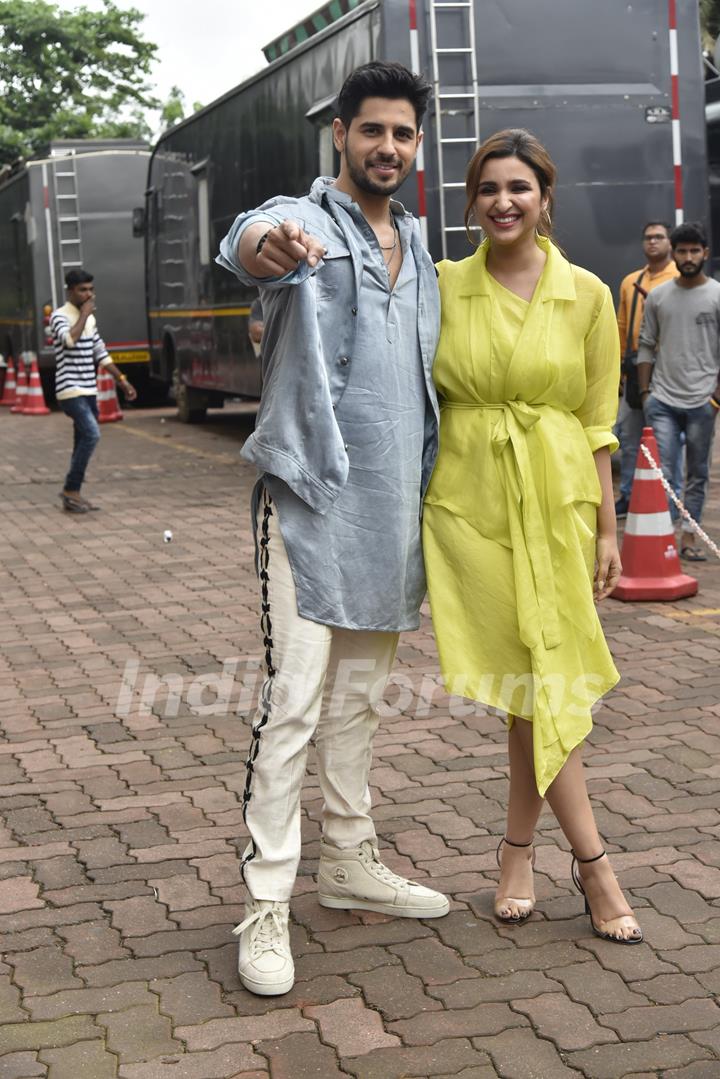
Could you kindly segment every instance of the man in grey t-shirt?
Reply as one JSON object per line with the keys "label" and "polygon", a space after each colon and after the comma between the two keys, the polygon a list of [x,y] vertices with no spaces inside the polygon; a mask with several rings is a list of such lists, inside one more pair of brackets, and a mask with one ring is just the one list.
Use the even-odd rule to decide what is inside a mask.
{"label": "man in grey t-shirt", "polygon": [[[666,480],[672,482],[671,470],[679,450],[681,434],[685,433],[686,445],[685,505],[692,517],[700,522],[706,494],[715,421],[720,405],[720,283],[707,277],[702,270],[709,253],[703,225],[687,223],[674,228],[670,238],[673,256],[679,271],[679,277],[658,287],[648,296],[639,338],[638,380],[646,421],[653,427]],[[690,561],[703,561],[707,556],[695,545],[692,531],[683,531],[680,555]]]}

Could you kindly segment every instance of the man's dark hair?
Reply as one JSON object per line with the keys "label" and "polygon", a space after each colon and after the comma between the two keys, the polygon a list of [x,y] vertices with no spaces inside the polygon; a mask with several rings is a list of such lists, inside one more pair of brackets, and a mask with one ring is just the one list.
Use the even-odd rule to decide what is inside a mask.
{"label": "man's dark hair", "polygon": [[77,285],[84,285],[90,281],[95,281],[93,275],[85,270],[68,270],[65,276],[65,284],[66,288],[73,288]]}
{"label": "man's dark hair", "polygon": [[342,87],[338,96],[338,114],[345,127],[349,129],[352,119],[358,115],[363,101],[369,97],[379,97],[393,100],[406,99],[411,103],[415,111],[417,128],[420,128],[433,87],[420,76],[413,73],[397,62],[385,62],[373,61],[354,70],[348,77]]}
{"label": "man's dark hair", "polygon": [[73,288],[78,285],[94,281],[94,276],[85,270],[83,269],[70,269],[65,276],[65,284],[68,289]]}
{"label": "man's dark hair", "polygon": [[672,226],[664,220],[650,220],[645,223],[642,230],[643,239],[647,230],[652,227],[662,227],[669,238],[672,231]]}
{"label": "man's dark hair", "polygon": [[704,225],[700,222],[688,222],[677,226],[673,229],[670,235],[671,246],[673,250],[680,244],[699,244],[704,247],[708,246],[707,234]]}

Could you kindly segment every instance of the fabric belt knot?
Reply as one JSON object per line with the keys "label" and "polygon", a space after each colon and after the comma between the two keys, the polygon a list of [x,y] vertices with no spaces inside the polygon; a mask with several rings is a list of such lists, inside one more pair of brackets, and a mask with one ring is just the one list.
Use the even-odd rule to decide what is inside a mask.
{"label": "fabric belt knot", "polygon": [[513,559],[520,638],[530,650],[542,645],[548,649],[558,646],[561,640],[554,572],[549,540],[552,534],[549,522],[545,521],[537,495],[527,441],[528,434],[542,418],[541,406],[533,407],[520,399],[494,403],[446,402],[449,408],[488,410],[500,412],[492,424],[491,439],[493,451],[506,474],[507,512]]}
{"label": "fabric belt knot", "polygon": [[[492,404],[485,407],[493,409],[498,409],[501,413],[494,425],[491,436],[492,445],[496,455],[500,455],[510,440],[514,446],[518,438],[513,439],[514,434],[522,436],[536,424],[541,418],[540,413],[525,402],[517,400],[513,400],[496,405]],[[520,431],[515,430],[519,427]]]}

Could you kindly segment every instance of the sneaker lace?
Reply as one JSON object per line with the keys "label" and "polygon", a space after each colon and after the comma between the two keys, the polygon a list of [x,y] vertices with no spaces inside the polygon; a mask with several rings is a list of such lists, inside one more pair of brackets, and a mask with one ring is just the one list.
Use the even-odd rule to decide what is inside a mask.
{"label": "sneaker lace", "polygon": [[365,843],[361,845],[361,849],[374,875],[384,883],[397,887],[407,886],[409,882],[404,878],[395,873],[388,867],[380,861],[378,851],[369,843]]}
{"label": "sneaker lace", "polygon": [[277,908],[273,906],[259,909],[249,916],[232,931],[234,935],[239,936],[254,923],[249,942],[251,954],[255,957],[269,951],[273,951],[284,956],[286,952],[284,941],[285,926]]}

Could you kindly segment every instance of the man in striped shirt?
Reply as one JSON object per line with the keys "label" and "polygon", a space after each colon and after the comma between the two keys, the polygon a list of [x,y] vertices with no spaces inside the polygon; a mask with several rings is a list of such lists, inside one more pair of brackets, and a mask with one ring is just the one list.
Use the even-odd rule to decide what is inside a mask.
{"label": "man in striped shirt", "polygon": [[65,277],[67,302],[51,314],[50,325],[56,359],[55,383],[57,400],[63,411],[74,421],[73,453],[61,497],[64,509],[69,512],[84,513],[97,508],[82,497],[80,492],[88,464],[99,439],[96,369],[104,367],[122,388],[127,400],[134,401],[138,395],[125,375],[113,364],[97,328],[95,316],[94,276],[83,269],[69,270]]}

